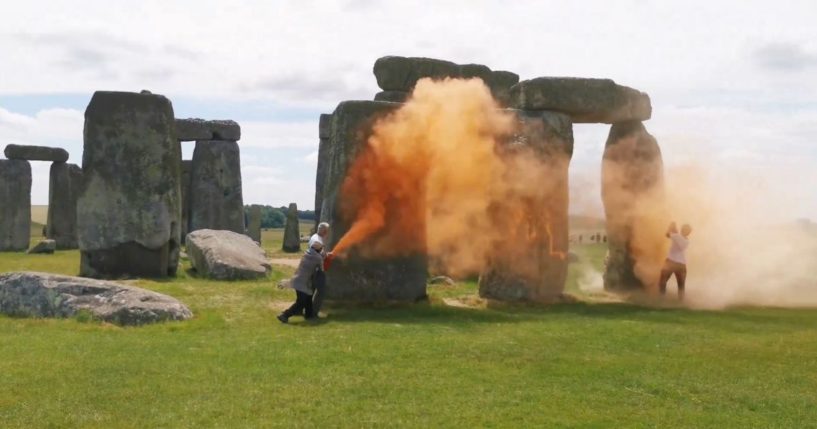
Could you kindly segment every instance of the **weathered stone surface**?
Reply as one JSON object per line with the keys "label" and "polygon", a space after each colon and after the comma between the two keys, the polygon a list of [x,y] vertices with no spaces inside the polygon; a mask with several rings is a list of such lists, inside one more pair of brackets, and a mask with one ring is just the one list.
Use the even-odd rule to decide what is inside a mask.
{"label": "weathered stone surface", "polygon": [[418,57],[387,56],[378,59],[375,63],[373,71],[379,86],[383,91],[375,95],[375,101],[404,102],[416,84],[419,79],[426,78],[438,79],[449,78],[479,78],[488,86],[496,100],[503,106],[508,106],[510,88],[519,81],[518,75],[505,71],[492,71],[488,66],[477,64],[467,64],[459,65],[449,61]]}
{"label": "weathered stone surface", "polygon": [[261,206],[257,205],[251,205],[249,209],[247,227],[247,234],[251,239],[260,244],[261,242],[261,227],[262,215]]}
{"label": "weathered stone surface", "polygon": [[569,114],[574,123],[614,123],[632,120],[645,120],[651,118],[651,102],[647,94],[631,88],[619,85],[608,79],[575,78],[561,77],[542,77],[520,82],[510,89],[511,106],[518,109],[529,110],[546,110],[557,111]]}
{"label": "weathered stone surface", "polygon": [[387,91],[399,91],[410,92],[419,79],[427,77],[434,79],[441,79],[447,77],[458,77],[460,73],[460,66],[452,62],[428,58],[414,57],[386,56],[375,61],[373,71],[379,87]]}
{"label": "weathered stone surface", "polygon": [[35,146],[10,144],[5,147],[4,154],[8,159],[12,159],[34,161],[42,161],[65,162],[69,159],[69,155],[66,149],[41,146]]}
{"label": "weathered stone surface", "polygon": [[53,254],[56,249],[56,241],[51,239],[46,239],[40,241],[33,247],[26,252],[29,254]]}
{"label": "weathered stone surface", "polygon": [[646,290],[657,285],[663,258],[664,233],[667,219],[664,203],[663,167],[660,149],[654,137],[649,134],[640,121],[614,124],[611,128],[605,147],[602,166],[602,198],[605,209],[609,253],[604,275],[604,289],[621,291]]}
{"label": "weathered stone surface", "polygon": [[314,208],[315,214],[315,228],[317,231],[317,226],[320,221],[320,216],[323,199],[323,189],[326,172],[328,165],[330,146],[330,141],[332,118],[332,114],[321,114],[319,122],[319,146],[316,173],[315,202]]}
{"label": "weathered stone surface", "polygon": [[31,167],[28,161],[20,160],[0,160],[0,251],[24,251],[28,248],[31,231],[31,201],[30,196],[32,180]]}
{"label": "weathered stone surface", "polygon": [[300,234],[297,207],[296,203],[290,203],[286,215],[286,220],[282,248],[286,252],[296,252],[300,250]]}
{"label": "weathered stone surface", "polygon": [[405,102],[408,98],[410,94],[409,92],[401,91],[382,91],[375,94],[374,99],[376,101],[399,102],[400,103]]}
{"label": "weathered stone surface", "polygon": [[192,160],[183,160],[181,167],[181,190],[182,208],[181,221],[182,242],[183,244],[189,230],[190,222],[190,209],[191,187]]}
{"label": "weathered stone surface", "polygon": [[194,151],[192,166],[190,192],[190,232],[202,229],[227,230],[242,234],[244,233],[244,213],[240,161],[240,153],[238,144],[233,141],[197,141]]}
{"label": "weathered stone surface", "polygon": [[[352,252],[347,259],[336,259],[327,273],[327,293],[329,299],[363,302],[384,301],[401,301],[412,302],[426,297],[427,261],[425,255],[419,254],[404,257],[379,260],[365,258]],[[339,104],[333,114],[332,134],[329,143],[331,147],[323,190],[324,194],[320,220],[328,222],[333,226],[326,244],[330,251],[349,229],[356,213],[343,214],[340,210],[340,189],[348,170],[366,143],[374,121],[400,107],[400,104],[374,101],[347,101]]]}
{"label": "weathered stone surface", "polygon": [[70,317],[81,311],[88,312],[96,319],[121,325],[139,325],[164,321],[192,319],[193,314],[185,305],[172,297],[147,290],[106,281],[37,272],[13,272],[0,274],[0,312],[14,316],[41,317]]}
{"label": "weathered stone surface", "polygon": [[494,97],[501,106],[506,107],[511,105],[510,91],[511,87],[519,82],[519,77],[517,74],[507,71],[493,71],[486,82],[490,89]]}
{"label": "weathered stone surface", "polygon": [[197,118],[191,118],[187,119],[175,119],[176,138],[181,141],[233,140],[234,141],[240,140],[241,132],[239,124],[231,120],[205,120]]}
{"label": "weathered stone surface", "polygon": [[177,269],[181,226],[181,206],[180,183],[181,156],[180,143],[175,139],[173,109],[169,100],[161,95],[97,91],[85,111],[83,166],[83,184],[77,203],[77,221],[79,244],[81,251],[81,275],[91,277],[118,277],[123,275],[156,277],[174,275]]}
{"label": "weathered stone surface", "polygon": [[55,162],[50,167],[48,216],[46,232],[46,236],[55,241],[57,249],[78,249],[77,216],[77,201],[82,185],[82,171],[80,167],[74,164],[59,163]]}
{"label": "weathered stone surface", "polygon": [[264,250],[250,238],[245,235],[236,233],[232,231],[220,230],[201,229],[189,233],[186,239],[187,252],[193,267],[200,276],[221,280],[255,279],[264,277],[270,273],[271,267]]}
{"label": "weathered stone surface", "polygon": [[[507,194],[505,201],[492,207],[490,212],[494,227],[503,233],[503,239],[493,244],[493,251],[479,280],[479,292],[482,297],[500,300],[549,301],[563,293],[567,274],[568,226],[568,169],[573,147],[572,123],[567,115],[554,112],[535,112],[515,111],[520,125],[518,133],[500,144],[499,155],[508,159],[521,157],[536,163],[525,169],[513,169],[508,172],[508,181],[515,184],[530,179],[542,184],[533,192],[529,189]],[[539,168],[534,173],[530,168]]]}
{"label": "weathered stone surface", "polygon": [[332,114],[321,114],[319,118],[319,139],[329,139],[331,135],[332,127]]}

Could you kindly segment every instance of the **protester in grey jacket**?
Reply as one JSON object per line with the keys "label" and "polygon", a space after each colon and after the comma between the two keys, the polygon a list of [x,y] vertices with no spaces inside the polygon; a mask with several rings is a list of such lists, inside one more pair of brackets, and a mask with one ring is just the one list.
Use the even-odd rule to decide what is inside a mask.
{"label": "protester in grey jacket", "polygon": [[313,310],[312,301],[313,287],[312,282],[313,274],[318,270],[320,270],[323,263],[323,257],[321,252],[323,249],[323,242],[315,241],[310,248],[306,251],[301,260],[294,276],[289,280],[289,286],[296,290],[296,301],[292,306],[277,316],[278,320],[284,323],[288,322],[290,316],[303,314],[306,319],[311,319],[315,316]]}

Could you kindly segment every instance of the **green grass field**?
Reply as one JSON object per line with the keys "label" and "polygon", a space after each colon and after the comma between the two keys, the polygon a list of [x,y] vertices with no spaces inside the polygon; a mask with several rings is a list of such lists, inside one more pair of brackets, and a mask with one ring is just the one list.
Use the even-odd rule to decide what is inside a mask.
{"label": "green grass field", "polygon": [[[475,283],[429,287],[429,303],[372,308],[329,307],[329,318],[314,324],[293,317],[291,325],[282,325],[273,317],[293,300],[293,292],[276,290],[275,281],[292,272],[279,266],[269,280],[227,283],[191,278],[185,271],[170,281],[137,280],[136,285],[171,295],[188,304],[197,316],[192,321],[131,328],[73,319],[59,321],[0,317],[0,427],[6,428],[335,427],[782,427],[817,427],[817,310],[743,309],[716,312],[645,308],[626,304],[597,302],[582,292],[578,279],[587,267],[599,267],[605,250],[596,244],[574,247],[582,262],[571,266],[568,289],[586,301],[542,307],[505,305],[498,308],[462,308],[445,305],[443,299],[475,297]],[[0,254],[0,271],[33,270],[77,274],[78,251],[65,251],[50,255]],[[280,250],[280,231],[266,231],[264,247]]]}

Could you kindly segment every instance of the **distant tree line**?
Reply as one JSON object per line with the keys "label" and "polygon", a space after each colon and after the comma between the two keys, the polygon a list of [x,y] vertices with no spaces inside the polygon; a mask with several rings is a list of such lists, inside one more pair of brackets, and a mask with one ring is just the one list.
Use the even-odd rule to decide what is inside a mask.
{"label": "distant tree line", "polygon": [[[261,206],[261,228],[282,228],[285,226],[286,214],[288,207],[284,206],[280,207],[265,206]],[[315,221],[315,212],[312,210],[298,210],[298,217],[302,220]],[[249,218],[250,205],[244,205],[245,219]]]}

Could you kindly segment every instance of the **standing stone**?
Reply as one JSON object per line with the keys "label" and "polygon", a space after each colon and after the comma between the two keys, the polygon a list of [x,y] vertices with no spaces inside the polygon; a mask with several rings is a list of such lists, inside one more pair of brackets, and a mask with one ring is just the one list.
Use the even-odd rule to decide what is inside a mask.
{"label": "standing stone", "polygon": [[31,232],[31,200],[30,196],[32,180],[31,167],[28,161],[22,160],[0,160],[0,251],[24,251],[28,249]]}
{"label": "standing stone", "polygon": [[192,160],[183,160],[181,167],[181,187],[182,209],[181,220],[182,242],[183,244],[189,231],[190,221],[191,175],[192,171]]}
{"label": "standing stone", "polygon": [[51,165],[50,171],[48,216],[46,232],[47,238],[54,240],[56,244],[56,248],[61,250],[78,248],[77,217],[77,202],[82,185],[82,171],[80,167],[74,164],[68,164],[60,162],[56,162]]}
{"label": "standing stone", "polygon": [[298,214],[296,203],[290,203],[286,215],[286,219],[282,249],[286,252],[298,252],[300,249],[300,236]]}
{"label": "standing stone", "polygon": [[495,243],[479,282],[479,292],[482,297],[501,300],[548,301],[561,295],[566,281],[568,260],[568,168],[573,148],[572,123],[569,116],[560,113],[513,111],[518,117],[519,132],[499,145],[498,154],[506,161],[524,159],[528,168],[511,168],[507,171],[506,183],[518,183],[532,180],[542,185],[532,189],[526,187],[506,193],[506,200],[491,207],[492,224],[504,234],[503,239]]}
{"label": "standing stone", "polygon": [[65,162],[69,159],[69,154],[65,149],[39,146],[8,144],[4,151],[5,156],[9,159],[25,160],[32,161],[42,161]]}
{"label": "standing stone", "polygon": [[175,138],[173,109],[170,101],[163,96],[146,93],[109,92],[97,91],[85,111],[83,166],[83,186],[77,201],[77,220],[79,244],[81,252],[81,275],[91,277],[145,276],[156,277],[175,275],[178,265],[181,225],[181,200],[180,189],[181,151],[179,141]]}
{"label": "standing stone", "polygon": [[244,233],[244,212],[240,163],[240,153],[238,144],[234,141],[214,140],[196,141],[192,163],[190,194],[190,232],[202,229],[227,230],[242,234]]}
{"label": "standing stone", "polygon": [[[427,259],[424,253],[401,257],[378,259],[365,258],[352,250],[347,258],[335,260],[327,274],[327,295],[329,299],[363,302],[384,301],[398,301],[411,302],[426,298]],[[342,184],[354,160],[364,148],[371,133],[374,122],[379,118],[399,108],[401,104],[375,101],[346,101],[339,104],[333,114],[330,141],[330,150],[323,190],[323,199],[320,220],[331,223],[331,232],[326,244],[330,251],[347,232],[355,218],[355,212],[342,213],[340,209]],[[424,240],[424,234],[418,234],[418,240]]]}
{"label": "standing stone", "polygon": [[515,108],[526,110],[548,110],[562,112],[570,115],[574,123],[614,123],[637,120],[645,120],[651,117],[651,103],[648,95],[635,89],[619,85],[609,79],[601,79],[562,77],[542,77],[523,81],[510,88],[511,105]]}
{"label": "standing stone", "polygon": [[604,275],[604,289],[621,291],[646,290],[656,286],[664,258],[663,247],[665,243],[664,234],[667,224],[664,202],[663,169],[660,149],[654,137],[650,135],[639,120],[614,124],[611,128],[605,147],[602,166],[602,199],[605,208],[609,255]]}
{"label": "standing stone", "polygon": [[261,223],[262,213],[260,205],[250,205],[249,210],[247,232],[248,236],[257,243],[261,244]]}
{"label": "standing stone", "polygon": [[317,226],[320,221],[321,213],[321,207],[323,200],[323,189],[328,163],[330,147],[329,145],[331,132],[332,114],[321,114],[319,122],[319,146],[316,179],[315,203],[314,207],[315,215],[315,229],[317,232]]}

